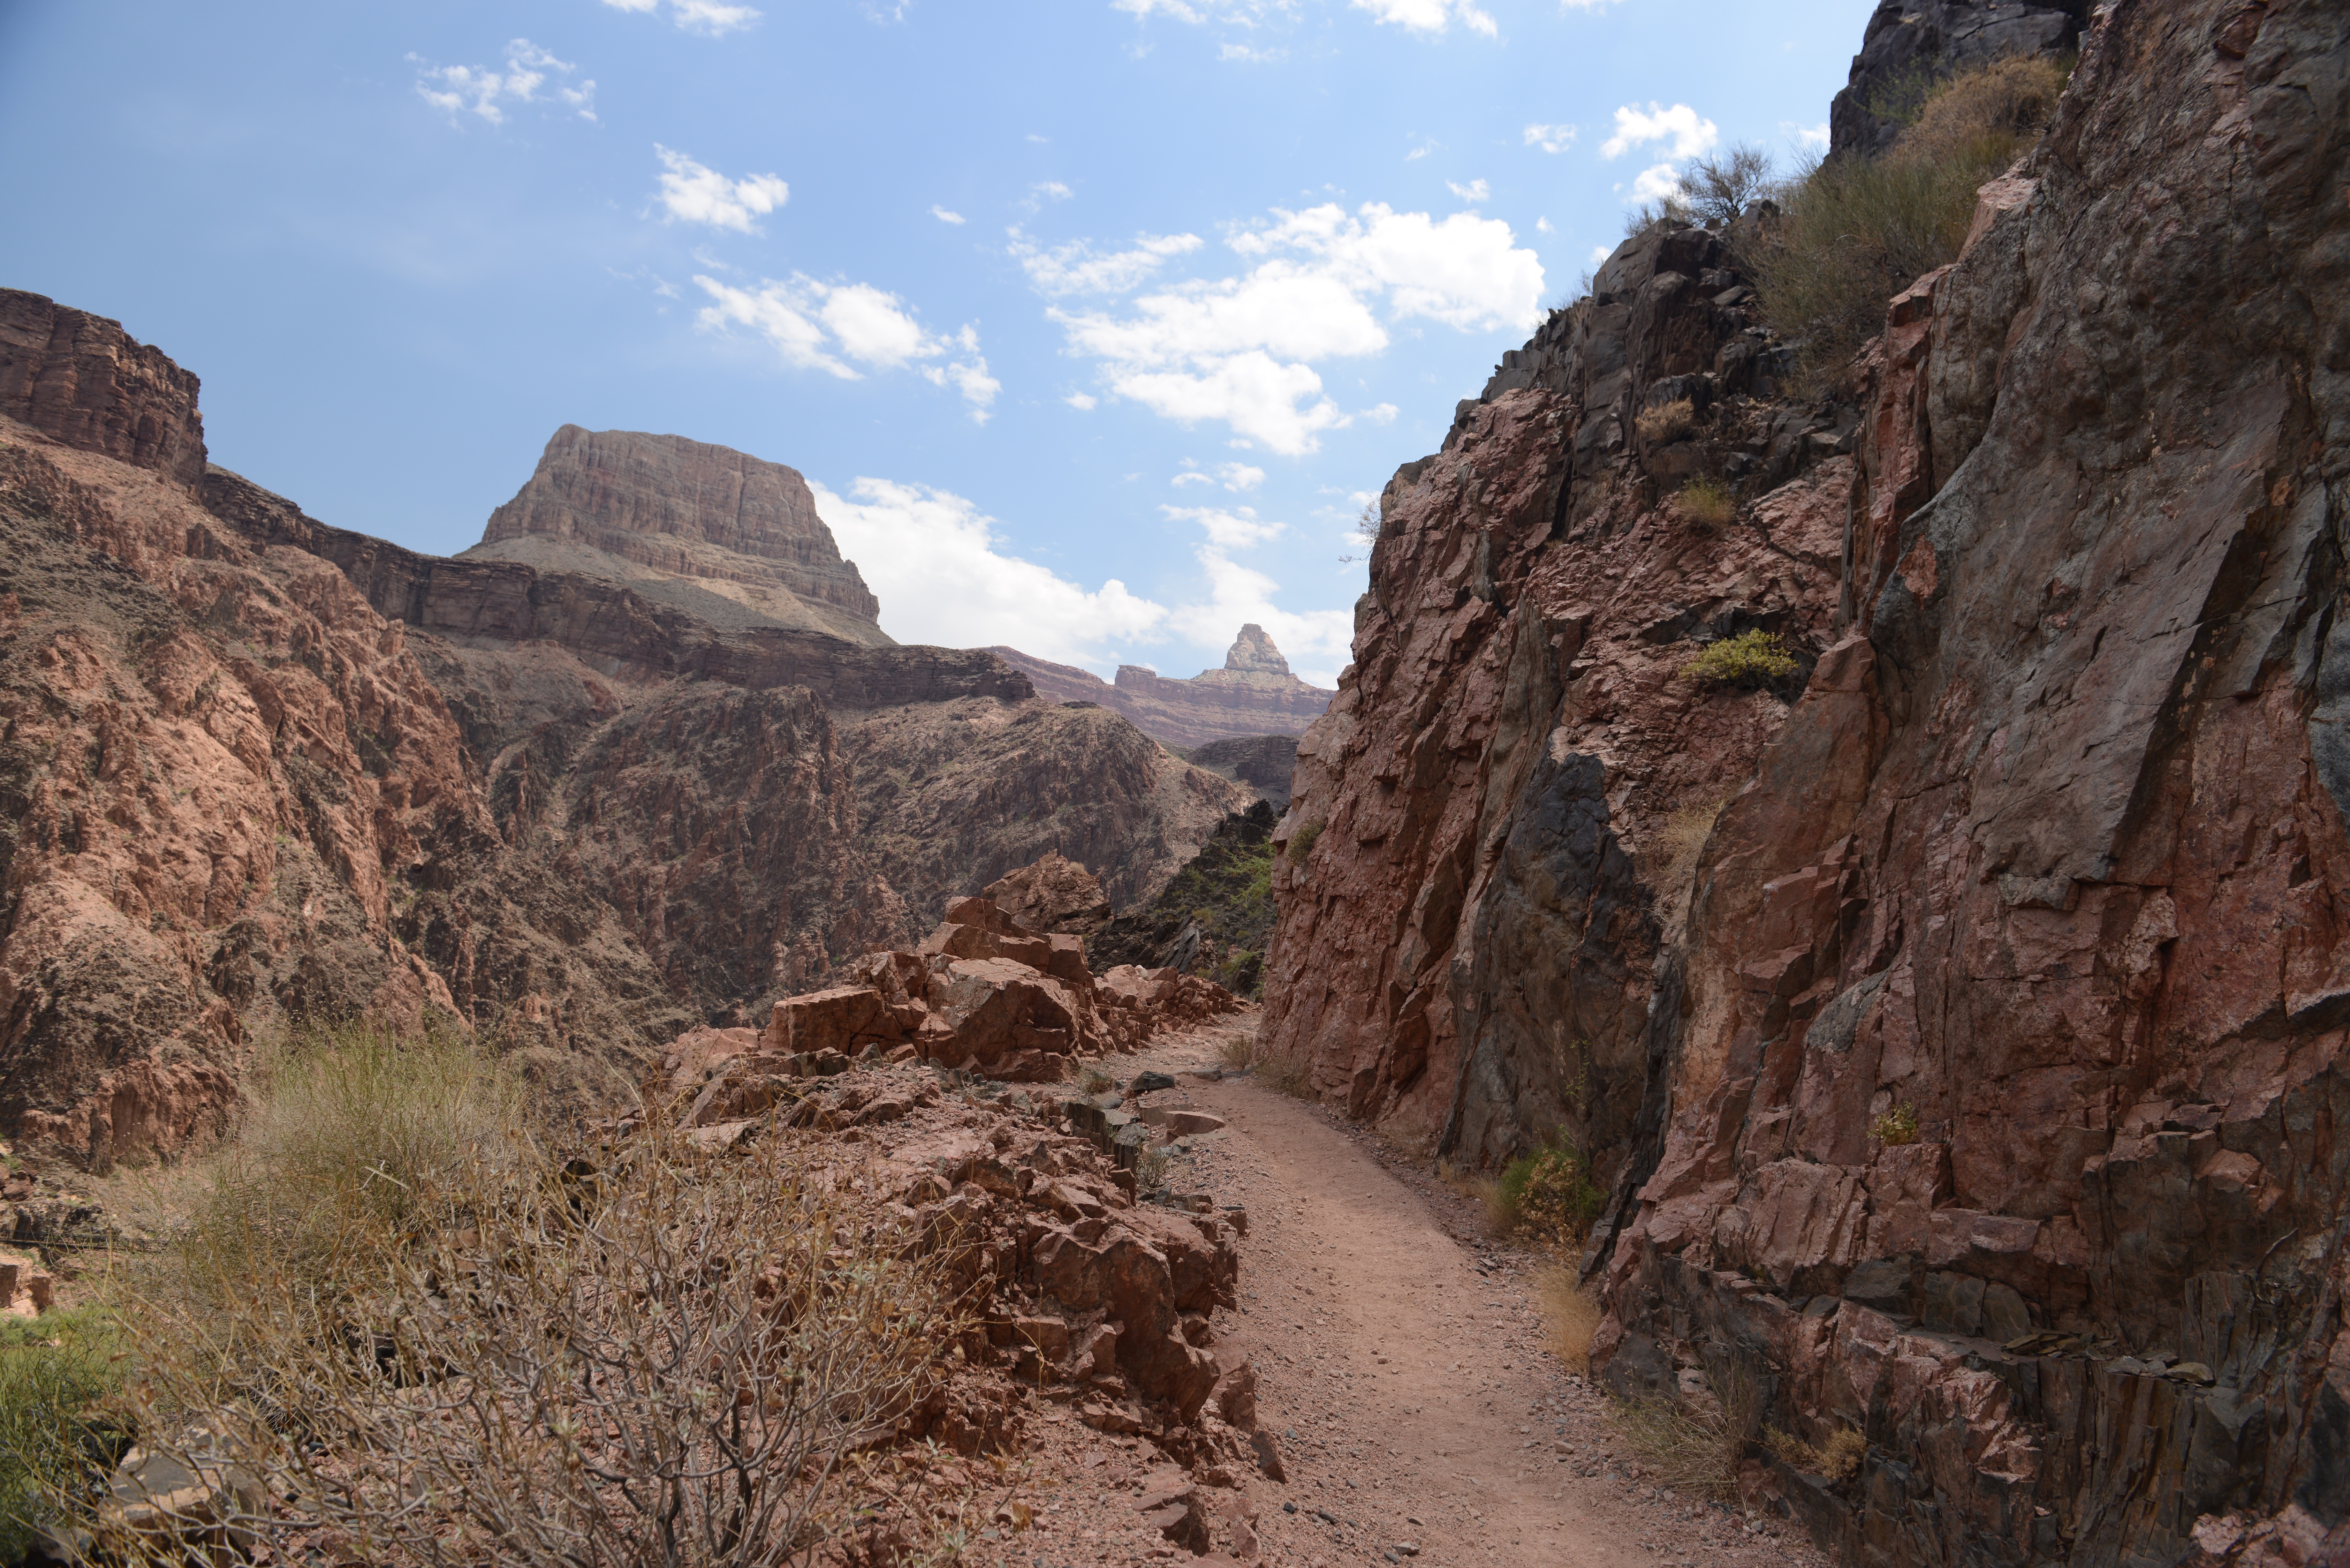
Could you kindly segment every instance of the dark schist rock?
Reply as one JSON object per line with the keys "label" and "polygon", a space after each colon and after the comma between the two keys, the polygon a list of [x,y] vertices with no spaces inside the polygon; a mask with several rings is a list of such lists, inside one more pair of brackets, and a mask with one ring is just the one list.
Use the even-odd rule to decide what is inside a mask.
{"label": "dark schist rock", "polygon": [[[1899,290],[1839,414],[1807,430],[1792,470],[1711,536],[1669,524],[1664,464],[1626,419],[1693,374],[1718,378],[1690,442],[1818,413],[1726,392],[1715,300],[1682,264],[1735,267],[1735,240],[1651,235],[1617,252],[1587,305],[1559,314],[1388,495],[1351,675],[1301,744],[1267,973],[1263,1044],[1302,1061],[1325,1100],[1487,1168],[1558,1133],[1585,1148],[1609,1192],[1586,1264],[1607,1304],[1593,1366],[1616,1392],[1644,1399],[1735,1379],[1761,1393],[1759,1420],[1816,1444],[1852,1431],[1868,1445],[1856,1475],[1835,1484],[1772,1461],[1748,1472],[1750,1501],[1791,1511],[1849,1562],[1958,1566],[2350,1561],[2350,1253],[2345,1251],[2350,854],[2342,494],[2350,420],[2338,323],[2350,318],[2350,28],[2338,7],[2186,1],[2101,8],[2046,139],[1981,197],[1959,261]],[[1816,659],[1801,694],[1692,689],[1677,669],[1732,603],[1768,614]],[[1950,18],[1929,5],[1881,17],[1872,34]]]}
{"label": "dark schist rock", "polygon": [[1830,110],[1830,157],[1876,157],[1889,150],[1904,121],[1882,111],[1911,106],[1936,80],[2009,57],[2062,57],[2074,52],[2088,13],[2087,0],[2050,6],[1986,0],[1882,0],[1866,27],[1862,50],[1853,60],[1847,86],[1835,95]]}
{"label": "dark schist rock", "polygon": [[1288,809],[1298,741],[1296,735],[1263,735],[1231,738],[1191,748],[1183,753],[1191,763],[1247,785],[1257,791],[1278,813]]}

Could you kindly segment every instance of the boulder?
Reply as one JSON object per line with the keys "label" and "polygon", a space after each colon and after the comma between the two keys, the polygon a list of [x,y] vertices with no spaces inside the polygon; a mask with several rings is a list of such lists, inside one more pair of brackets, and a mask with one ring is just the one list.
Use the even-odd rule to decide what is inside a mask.
{"label": "boulder", "polygon": [[1055,851],[1049,851],[1031,865],[1005,875],[984,888],[984,897],[1022,929],[1039,934],[1087,935],[1111,919],[1111,905],[1099,882],[1082,863],[1067,859]]}
{"label": "boulder", "polygon": [[920,1019],[908,1017],[879,991],[868,986],[839,987],[787,998],[774,1004],[770,1025],[759,1039],[762,1050],[781,1054],[811,1054],[829,1049],[850,1056],[872,1044],[893,1044],[904,1038]]}

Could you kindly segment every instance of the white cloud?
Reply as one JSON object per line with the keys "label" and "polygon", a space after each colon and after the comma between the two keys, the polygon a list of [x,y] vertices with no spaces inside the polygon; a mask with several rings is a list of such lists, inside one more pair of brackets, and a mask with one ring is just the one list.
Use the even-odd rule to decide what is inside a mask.
{"label": "white cloud", "polygon": [[1557,154],[1568,151],[1575,142],[1579,133],[1576,126],[1529,123],[1523,130],[1523,145],[1537,147],[1545,153]]}
{"label": "white cloud", "polygon": [[1613,160],[1634,148],[1659,141],[1669,141],[1669,159],[1679,160],[1700,155],[1714,147],[1720,139],[1716,124],[1699,116],[1688,104],[1678,104],[1663,109],[1652,100],[1645,112],[1631,105],[1620,107],[1614,111],[1616,132],[1601,146],[1602,158]]}
{"label": "white cloud", "polygon": [[1089,243],[1082,240],[1046,250],[1040,248],[1016,226],[1010,231],[1010,253],[1018,259],[1035,288],[1049,296],[1083,293],[1119,294],[1137,286],[1169,258],[1196,251],[1203,244],[1197,235],[1187,234],[1160,236],[1139,234],[1130,250],[1097,253]]}
{"label": "white cloud", "polygon": [[568,77],[578,68],[524,38],[515,38],[506,45],[504,68],[430,65],[411,53],[407,59],[421,67],[414,89],[428,104],[451,115],[452,121],[468,113],[493,126],[504,123],[506,104],[558,103],[591,122],[597,119],[593,107],[596,81],[587,78],[575,87],[549,77]]}
{"label": "white cloud", "polygon": [[1674,164],[1668,162],[1654,165],[1640,171],[1633,182],[1628,201],[1637,203],[1660,202],[1678,194],[1681,188],[1680,177]]}
{"label": "white cloud", "polygon": [[1068,394],[1063,400],[1071,407],[1081,411],[1088,411],[1097,407],[1097,400],[1088,393],[1078,391]]}
{"label": "white cloud", "polygon": [[1221,464],[1212,472],[1199,470],[1191,459],[1185,459],[1186,471],[1176,474],[1170,482],[1177,489],[1191,485],[1211,485],[1220,483],[1229,492],[1244,493],[1261,485],[1266,476],[1264,469],[1245,463],[1231,462]]}
{"label": "white cloud", "polygon": [[1546,216],[1538,216],[1535,224],[1535,228],[1538,233],[1544,234],[1550,234],[1555,232]]}
{"label": "white cloud", "polygon": [[1379,353],[1388,346],[1388,322],[1424,317],[1464,331],[1530,327],[1538,319],[1544,272],[1534,252],[1518,248],[1507,223],[1462,212],[1443,220],[1367,202],[1351,215],[1334,202],[1295,213],[1276,209],[1274,219],[1232,234],[1227,244],[1253,265],[1243,275],[1181,282],[1140,297],[1125,312],[1050,310],[1076,353],[1102,361],[1108,389],[1177,421],[1222,420],[1238,438],[1290,456],[1315,450],[1320,433],[1352,421],[1325,394],[1314,361]]}
{"label": "white cloud", "polygon": [[1469,0],[1351,0],[1354,8],[1369,12],[1379,24],[1395,23],[1411,31],[1440,34],[1454,21],[1487,36],[1497,36],[1498,29],[1492,18]]}
{"label": "white cloud", "polygon": [[1448,189],[1459,199],[1472,205],[1482,204],[1490,200],[1490,187],[1484,179],[1476,179],[1465,185],[1447,181]]}
{"label": "white cloud", "polygon": [[1259,518],[1253,508],[1244,506],[1231,509],[1210,507],[1190,508],[1164,505],[1159,510],[1171,520],[1195,522],[1206,532],[1210,545],[1220,551],[1252,547],[1277,537],[1286,530],[1284,524]]}
{"label": "white cloud", "polygon": [[1112,0],[1112,8],[1133,16],[1139,21],[1159,15],[1190,25],[1211,24],[1253,28],[1274,20],[1295,17],[1298,11],[1297,0]]}
{"label": "white cloud", "polygon": [[1279,47],[1262,48],[1224,40],[1219,46],[1219,58],[1225,61],[1233,61],[1249,64],[1265,64],[1275,63],[1286,57],[1286,49]]}
{"label": "white cloud", "polygon": [[1830,144],[1831,137],[1830,125],[1825,121],[1813,126],[1804,126],[1798,123],[1783,121],[1780,127],[1803,151],[1825,151]]}
{"label": "white cloud", "polygon": [[1594,244],[1588,257],[1589,265],[1595,268],[1604,264],[1613,254],[1613,248],[1606,244]]}
{"label": "white cloud", "polygon": [[952,225],[962,225],[967,221],[962,215],[946,209],[942,206],[934,204],[931,210],[931,214],[941,223]]}
{"label": "white cloud", "polygon": [[1235,562],[1212,538],[1195,547],[1195,556],[1209,577],[1208,601],[1180,605],[1169,618],[1169,629],[1211,648],[1228,644],[1236,627],[1252,622],[1264,627],[1301,677],[1326,686],[1335,684],[1336,673],[1350,658],[1354,626],[1350,608],[1292,613],[1274,603],[1279,583],[1265,574]]}
{"label": "white cloud", "polygon": [[1010,646],[1059,662],[1100,661],[1104,645],[1147,636],[1162,624],[1169,613],[1163,607],[1132,594],[1114,577],[1090,591],[1040,565],[1003,553],[995,521],[962,496],[930,487],[861,477],[848,486],[853,500],[839,497],[820,483],[810,483],[818,513],[880,601],[883,627],[901,639],[957,647]]}
{"label": "white cloud", "polygon": [[662,222],[685,221],[751,234],[760,232],[753,218],[779,210],[788,201],[788,184],[775,174],[754,174],[733,182],[684,154],[655,143],[655,151],[664,166],[657,196],[666,213]]}
{"label": "white cloud", "polygon": [[1058,181],[1046,181],[1032,184],[1028,197],[1020,204],[1024,210],[1033,213],[1038,211],[1045,202],[1067,201],[1075,195],[1071,187]]}
{"label": "white cloud", "polygon": [[989,374],[975,329],[967,325],[951,337],[930,333],[899,297],[866,284],[828,285],[798,274],[788,280],[765,280],[757,290],[738,287],[699,274],[694,281],[715,301],[697,314],[700,326],[714,332],[744,326],[766,339],[790,366],[824,371],[845,379],[862,379],[851,359],[873,369],[915,369],[932,384],[954,389],[971,405],[972,418],[983,423],[1002,384]]}
{"label": "white cloud", "polygon": [[[667,0],[669,15],[673,24],[682,30],[714,37],[752,26],[761,19],[763,14],[752,6],[712,0]],[[651,13],[659,9],[663,0],[604,0],[604,4],[616,9],[634,13]]]}

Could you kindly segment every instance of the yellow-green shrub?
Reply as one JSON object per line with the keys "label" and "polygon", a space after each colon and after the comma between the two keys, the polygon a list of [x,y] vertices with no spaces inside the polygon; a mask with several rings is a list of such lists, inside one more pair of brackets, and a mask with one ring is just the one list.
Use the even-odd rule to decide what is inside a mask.
{"label": "yellow-green shrub", "polygon": [[1717,641],[1681,666],[1679,673],[1685,679],[1710,685],[1759,685],[1780,680],[1794,672],[1798,666],[1778,635],[1753,629]]}

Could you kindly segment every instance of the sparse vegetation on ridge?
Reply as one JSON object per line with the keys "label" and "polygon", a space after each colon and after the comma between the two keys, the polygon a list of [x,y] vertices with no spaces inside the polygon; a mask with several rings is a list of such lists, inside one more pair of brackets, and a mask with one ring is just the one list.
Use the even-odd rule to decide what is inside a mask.
{"label": "sparse vegetation on ridge", "polygon": [[1686,436],[1694,427],[1696,415],[1690,399],[1681,398],[1643,409],[1635,418],[1635,427],[1642,441],[1650,446],[1667,445]]}
{"label": "sparse vegetation on ridge", "polygon": [[1731,686],[1762,686],[1793,674],[1799,666],[1780,636],[1756,628],[1715,641],[1679,667],[1680,677],[1705,685]]}
{"label": "sparse vegetation on ridge", "polygon": [[1728,525],[1736,517],[1736,502],[1729,487],[1717,479],[1702,477],[1687,482],[1673,498],[1673,510],[1683,521],[1702,531],[1711,533]]}

